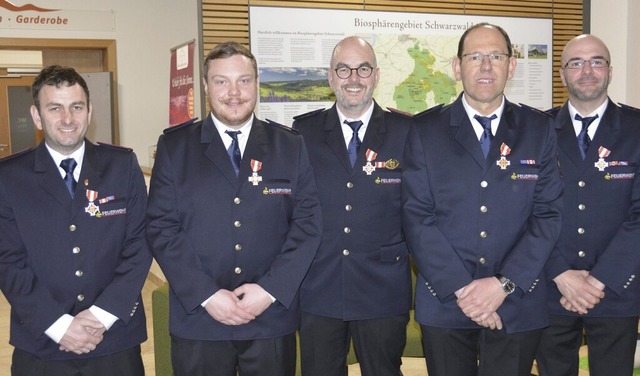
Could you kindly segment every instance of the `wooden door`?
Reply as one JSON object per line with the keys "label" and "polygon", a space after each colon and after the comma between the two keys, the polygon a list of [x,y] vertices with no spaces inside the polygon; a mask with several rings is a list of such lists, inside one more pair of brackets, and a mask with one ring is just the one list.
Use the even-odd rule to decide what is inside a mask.
{"label": "wooden door", "polygon": [[35,129],[30,114],[29,109],[31,105],[30,94],[30,88],[35,78],[34,76],[19,76],[17,77],[4,77],[0,78],[0,157],[4,157],[29,147],[34,146],[43,138],[42,132]]}

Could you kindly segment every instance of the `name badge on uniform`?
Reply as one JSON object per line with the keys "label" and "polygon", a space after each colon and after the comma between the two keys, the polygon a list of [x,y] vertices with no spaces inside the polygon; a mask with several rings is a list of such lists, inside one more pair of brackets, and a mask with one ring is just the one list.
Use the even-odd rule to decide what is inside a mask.
{"label": "name badge on uniform", "polygon": [[248,181],[252,183],[252,185],[257,186],[260,181],[261,183],[262,179],[262,178],[258,173],[262,166],[262,162],[257,160],[251,159],[250,164],[252,171],[252,176],[248,177]]}

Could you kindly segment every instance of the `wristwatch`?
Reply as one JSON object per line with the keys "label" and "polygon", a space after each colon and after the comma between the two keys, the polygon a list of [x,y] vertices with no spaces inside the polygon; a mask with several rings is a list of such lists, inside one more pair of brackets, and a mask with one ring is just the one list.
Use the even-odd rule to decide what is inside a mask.
{"label": "wristwatch", "polygon": [[507,294],[512,294],[515,290],[516,286],[514,282],[504,276],[500,274],[496,274],[495,276],[499,281],[502,287],[503,291]]}

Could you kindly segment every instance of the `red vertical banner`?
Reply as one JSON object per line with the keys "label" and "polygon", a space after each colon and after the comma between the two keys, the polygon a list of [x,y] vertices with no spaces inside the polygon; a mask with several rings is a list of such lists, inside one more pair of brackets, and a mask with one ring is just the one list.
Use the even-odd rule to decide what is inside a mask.
{"label": "red vertical banner", "polygon": [[193,59],[195,42],[193,41],[172,49],[171,54],[170,85],[170,104],[169,124],[172,126],[180,124],[194,118],[194,63]]}

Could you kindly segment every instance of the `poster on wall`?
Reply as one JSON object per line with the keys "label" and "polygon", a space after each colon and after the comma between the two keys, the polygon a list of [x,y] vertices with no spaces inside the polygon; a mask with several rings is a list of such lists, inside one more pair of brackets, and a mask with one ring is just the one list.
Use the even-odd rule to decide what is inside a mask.
{"label": "poster on wall", "polygon": [[170,111],[169,118],[169,125],[174,126],[188,121],[194,117],[194,61],[193,61],[195,42],[192,41],[188,43],[171,49],[170,89],[169,104]]}
{"label": "poster on wall", "polygon": [[290,8],[250,6],[250,46],[258,62],[260,79],[260,102],[258,108],[259,117],[266,118],[288,125],[293,122],[293,116],[317,109],[330,107],[336,98],[326,82],[331,54],[336,43],[349,35],[357,35],[367,40],[375,49],[381,76],[374,97],[383,108],[388,107],[411,113],[417,113],[440,103],[447,104],[453,102],[462,91],[462,84],[454,79],[451,63],[457,52],[458,40],[466,29],[479,22],[489,22],[503,27],[509,34],[517,61],[516,73],[505,89],[506,98],[515,103],[522,103],[541,109],[552,107],[552,20],[548,19],[365,11]]}

